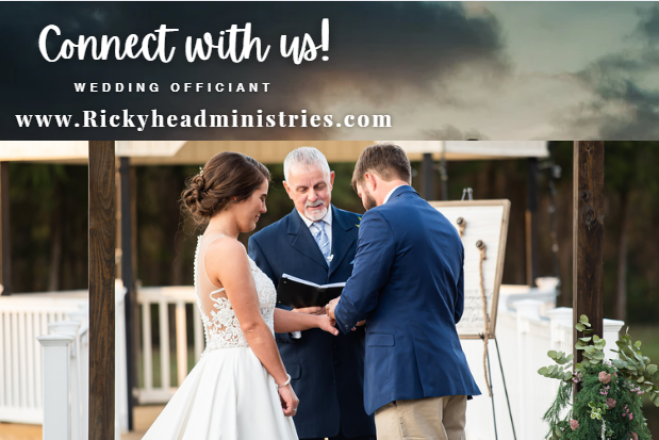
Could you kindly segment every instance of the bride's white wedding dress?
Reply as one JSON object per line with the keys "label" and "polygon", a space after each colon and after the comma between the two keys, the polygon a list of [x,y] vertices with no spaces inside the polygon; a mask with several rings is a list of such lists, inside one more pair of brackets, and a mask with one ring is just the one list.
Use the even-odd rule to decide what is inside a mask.
{"label": "bride's white wedding dress", "polygon": [[[199,238],[195,259],[195,289],[205,331],[206,348],[201,358],[151,427],[143,439],[164,440],[168,439],[203,440],[285,440],[298,439],[292,419],[284,416],[276,383],[250,348],[242,332],[237,318],[223,289],[217,289],[210,280],[204,266],[205,251],[209,244],[223,235],[208,236]],[[249,259],[252,274],[258,294],[262,316],[274,334],[274,312],[276,301],[276,291],[271,280]]]}

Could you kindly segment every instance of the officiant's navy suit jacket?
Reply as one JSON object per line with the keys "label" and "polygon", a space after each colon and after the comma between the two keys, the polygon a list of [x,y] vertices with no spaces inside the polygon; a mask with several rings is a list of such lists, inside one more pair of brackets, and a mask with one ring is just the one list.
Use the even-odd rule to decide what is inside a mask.
{"label": "officiant's navy suit jacket", "polygon": [[369,414],[392,401],[454,395],[476,395],[480,392],[473,378],[462,350],[456,327],[462,316],[464,304],[464,275],[463,270],[464,250],[456,228],[440,213],[419,196],[411,186],[403,186],[396,189],[387,203],[367,211],[362,218],[353,272],[344,289],[335,313],[338,328],[346,334],[359,321],[366,319],[366,345],[364,407]]}
{"label": "officiant's navy suit jacket", "polygon": [[[341,430],[345,437],[375,436],[375,426],[373,417],[366,414],[363,405],[365,331],[362,326],[355,331],[335,336],[318,329],[303,331],[301,339],[293,339],[290,334],[275,334],[283,362],[292,379],[293,388],[301,401],[294,421],[299,438],[320,438],[337,436]],[[296,210],[250,237],[248,245],[248,254],[277,287],[283,273],[321,284],[344,282],[351,276],[356,249],[361,216],[332,207],[332,259],[329,266],[308,228]]]}

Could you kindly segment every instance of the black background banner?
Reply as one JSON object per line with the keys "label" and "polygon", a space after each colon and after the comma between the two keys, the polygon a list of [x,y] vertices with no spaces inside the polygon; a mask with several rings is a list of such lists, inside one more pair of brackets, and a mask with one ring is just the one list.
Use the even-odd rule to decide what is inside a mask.
{"label": "black background banner", "polygon": [[[390,96],[401,93],[424,93],[432,81],[450,75],[470,64],[486,63],[494,71],[507,69],[502,57],[498,23],[493,17],[468,18],[460,4],[277,2],[134,2],[30,3],[8,2],[0,4],[0,34],[2,67],[0,71],[0,137],[7,139],[245,139],[331,138],[336,135],[333,128],[274,127],[270,128],[145,128],[57,128],[54,117],[49,127],[20,128],[15,115],[72,115],[72,123],[82,123],[84,110],[95,111],[100,125],[101,109],[108,114],[151,114],[154,109],[161,115],[198,115],[202,108],[209,114],[256,114],[259,109],[265,114],[300,114],[303,109],[309,114],[330,114],[336,106],[335,96],[352,96],[357,101],[350,110],[357,115],[364,102],[381,114],[391,113]],[[143,58],[115,60],[113,49],[108,60],[95,60],[88,54],[84,61],[75,58],[48,62],[41,55],[38,45],[40,33],[48,25],[57,25],[63,34],[48,33],[48,55],[54,59],[66,37],[77,43],[79,36],[118,36],[123,44],[131,33],[141,38],[163,26],[179,31],[166,34],[167,48],[177,48],[171,62],[147,61]],[[185,54],[185,38],[202,38],[207,31],[216,39],[234,24],[243,29],[250,22],[252,35],[271,47],[267,60],[260,62],[254,56],[239,63],[221,59],[214,53],[209,60],[187,61]],[[280,37],[285,34],[290,39],[307,34],[321,45],[321,25],[324,18],[329,19],[329,49],[313,60],[298,64],[280,54]],[[106,82],[112,92],[75,92],[74,83],[97,83],[100,90]],[[183,88],[185,83],[203,83],[203,91],[171,92],[173,82]],[[229,87],[237,88],[238,84],[259,83],[259,92],[228,92]],[[224,92],[207,92],[208,84],[214,89],[217,83],[223,83]],[[146,92],[128,92],[139,83],[144,83]],[[158,93],[148,91],[151,83],[158,83]],[[117,83],[123,84],[124,92],[116,92]],[[346,109],[333,117],[338,121]],[[358,130],[349,136],[360,138]]]}
{"label": "black background banner", "polygon": [[[111,139],[121,140],[278,139],[540,140],[600,139],[613,140],[651,140],[659,138],[659,4],[650,2],[151,2],[0,2],[0,139],[66,140]],[[49,56],[55,57],[65,39],[117,37],[123,46],[131,34],[141,40],[162,27],[178,30],[166,35],[166,51],[176,49],[171,61],[136,59],[116,60],[112,49],[108,60],[95,60],[90,56],[48,62],[39,51],[39,35],[50,24],[59,27],[61,35],[49,32],[46,45]],[[207,33],[214,43],[233,26],[243,30],[249,22],[252,36],[271,48],[265,60],[259,61],[255,53],[238,63],[213,53],[208,60],[187,60],[186,39],[198,40]],[[314,60],[295,61],[281,55],[280,38],[286,36],[288,42],[306,37],[319,47]],[[242,118],[272,115],[275,123],[261,127],[242,126]],[[232,119],[213,128],[210,115],[235,116],[240,118],[235,128]],[[369,119],[364,124],[346,128],[347,115]],[[84,111],[93,112],[97,127],[85,126]],[[70,115],[69,128],[61,128],[55,115]],[[37,115],[51,115],[50,125],[39,127]],[[323,42],[322,23],[328,19],[328,39]],[[301,122],[318,114],[316,127]],[[89,92],[92,83],[111,91]],[[374,123],[380,115],[389,117],[389,123]],[[76,92],[76,83],[85,85],[86,92]],[[148,118],[142,131],[138,115]],[[145,92],[128,91],[143,85]],[[105,116],[108,127],[100,126]],[[28,128],[24,119],[31,115]],[[109,127],[111,120],[120,127]]]}

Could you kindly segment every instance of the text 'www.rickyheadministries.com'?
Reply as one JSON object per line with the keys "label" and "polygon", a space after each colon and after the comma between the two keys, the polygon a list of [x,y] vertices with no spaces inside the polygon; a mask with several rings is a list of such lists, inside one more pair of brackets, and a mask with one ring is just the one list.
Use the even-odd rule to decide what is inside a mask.
{"label": "text 'www.rickyheadministries.com'", "polygon": [[308,114],[307,110],[300,110],[299,114],[280,112],[276,114],[264,114],[262,110],[257,110],[255,114],[242,114],[235,110],[228,114],[210,114],[204,109],[193,115],[189,114],[177,115],[172,114],[166,115],[161,114],[155,109],[146,114],[134,114],[125,109],[118,113],[109,113],[105,110],[82,110],[80,119],[74,119],[74,115],[60,115],[56,114],[44,115],[15,115],[18,126],[22,128],[120,128],[135,129],[140,132],[148,128],[306,128],[392,128],[392,115],[346,115],[335,122],[333,115]]}

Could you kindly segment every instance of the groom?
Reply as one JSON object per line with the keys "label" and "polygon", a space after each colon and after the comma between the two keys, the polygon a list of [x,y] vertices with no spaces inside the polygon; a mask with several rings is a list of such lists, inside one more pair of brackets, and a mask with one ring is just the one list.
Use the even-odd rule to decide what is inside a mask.
{"label": "groom", "polygon": [[[303,147],[290,152],[284,162],[285,188],[296,208],[285,217],[250,237],[248,245],[248,254],[276,286],[284,273],[320,284],[343,282],[350,276],[357,245],[360,215],[340,210],[330,204],[334,176],[323,154],[315,148]],[[364,352],[364,327],[357,327],[355,331],[336,337],[317,329],[308,330],[298,334],[276,334],[277,341],[283,362],[292,378],[292,385],[300,400],[299,410],[294,420],[299,439],[344,439],[375,440],[375,428],[373,417],[366,414],[363,406]],[[323,306],[296,310],[301,313],[325,314]]]}
{"label": "groom", "polygon": [[456,329],[464,309],[463,247],[458,233],[445,217],[418,195],[411,186],[411,168],[407,156],[400,147],[389,144],[376,144],[365,149],[357,162],[353,176],[353,186],[360,196],[367,211],[362,219],[354,268],[340,298],[329,302],[328,312],[342,332],[348,334],[357,322],[366,319],[366,345],[364,402],[367,413],[375,413],[378,440],[428,439],[463,440],[467,396],[480,394],[469,369]]}

